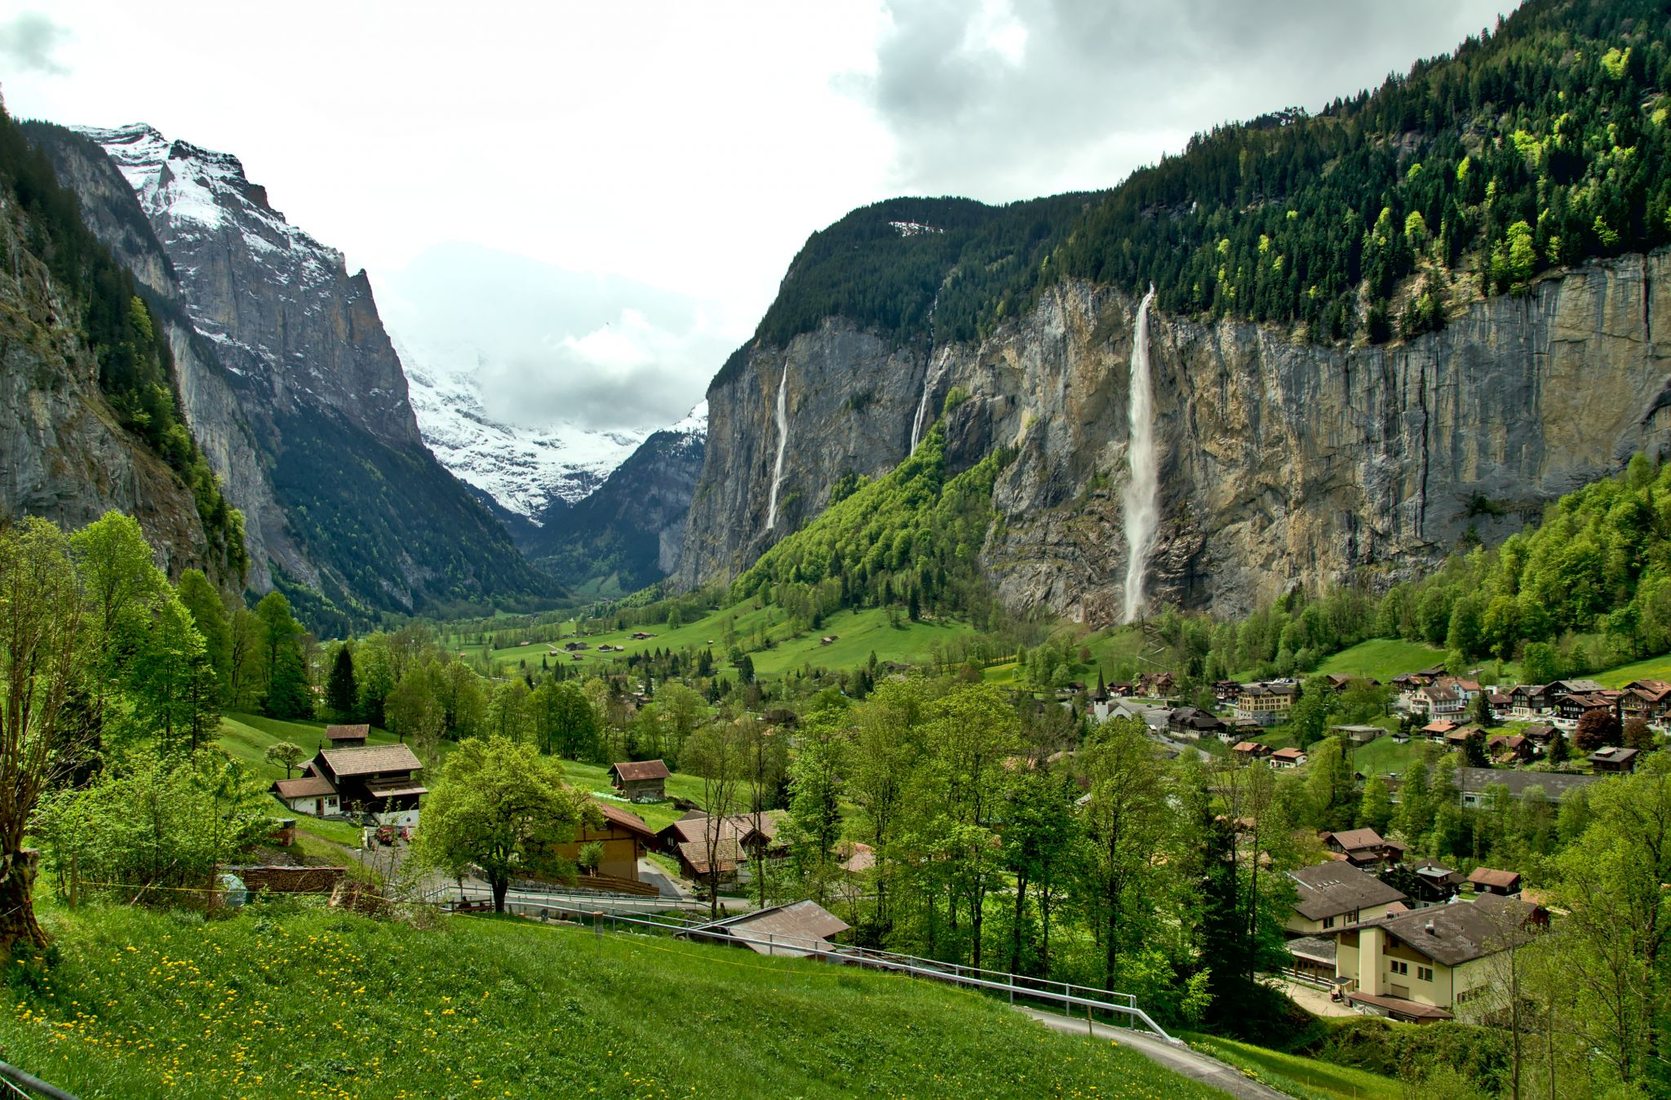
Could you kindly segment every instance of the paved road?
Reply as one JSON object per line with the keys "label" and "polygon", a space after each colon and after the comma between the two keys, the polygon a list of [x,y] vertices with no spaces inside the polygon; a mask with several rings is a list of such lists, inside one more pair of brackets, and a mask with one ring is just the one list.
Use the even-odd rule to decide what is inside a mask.
{"label": "paved road", "polygon": [[[1176,1045],[1144,1032],[1096,1024],[1089,1027],[1089,1034],[1095,1037],[1114,1040],[1172,1071],[1221,1090],[1240,1100],[1287,1100],[1287,1095],[1249,1078],[1236,1068],[1182,1045]],[[1069,1034],[1087,1035],[1088,1027],[1086,1021],[1017,1005],[1017,1010],[1056,1030]]]}

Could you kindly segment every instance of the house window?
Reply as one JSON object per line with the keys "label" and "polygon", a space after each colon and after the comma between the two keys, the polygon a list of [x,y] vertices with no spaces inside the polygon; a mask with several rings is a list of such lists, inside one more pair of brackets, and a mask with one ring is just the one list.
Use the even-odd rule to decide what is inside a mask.
{"label": "house window", "polygon": [[1335,917],[1331,916],[1323,917],[1322,924],[1323,929],[1330,929],[1334,927],[1335,923]]}
{"label": "house window", "polygon": [[1393,974],[1404,976],[1408,975],[1408,963],[1403,961],[1393,960],[1390,963],[1390,969]]}
{"label": "house window", "polygon": [[1433,968],[1424,966],[1417,966],[1417,979],[1424,982],[1433,982]]}

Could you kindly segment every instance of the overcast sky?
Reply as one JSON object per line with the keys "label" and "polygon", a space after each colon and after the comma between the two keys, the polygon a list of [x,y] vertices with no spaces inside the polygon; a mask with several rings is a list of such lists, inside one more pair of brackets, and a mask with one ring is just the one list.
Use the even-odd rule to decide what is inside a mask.
{"label": "overcast sky", "polygon": [[13,115],[100,126],[146,121],[170,137],[237,154],[287,218],[369,271],[393,335],[436,368],[480,371],[492,412],[528,423],[566,419],[601,427],[659,427],[696,402],[729,350],[747,339],[804,238],[854,207],[896,194],[960,194],[995,202],[1112,185],[1209,126],[1293,104],[1315,109],[1453,46],[1515,5],[1503,0],[975,0],[491,2],[292,0],[283,4],[13,0],[0,8],[0,88]]}

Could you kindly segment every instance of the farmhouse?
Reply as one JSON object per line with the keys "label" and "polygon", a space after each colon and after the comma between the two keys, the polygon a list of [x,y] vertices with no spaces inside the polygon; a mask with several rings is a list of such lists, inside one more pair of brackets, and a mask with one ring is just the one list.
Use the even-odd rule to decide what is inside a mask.
{"label": "farmhouse", "polygon": [[1239,760],[1250,763],[1255,760],[1261,759],[1271,755],[1272,750],[1267,746],[1259,742],[1253,741],[1242,741],[1233,746],[1231,750],[1232,754]]}
{"label": "farmhouse", "polygon": [[1521,875],[1517,872],[1480,867],[1470,873],[1468,880],[1477,894],[1492,894],[1500,896],[1511,896],[1521,892]]}
{"label": "farmhouse", "polygon": [[1412,1022],[1451,1019],[1456,1007],[1487,992],[1494,979],[1491,957],[1530,938],[1532,925],[1548,921],[1541,909],[1516,899],[1484,895],[1471,904],[1450,904],[1362,922],[1337,931],[1336,979],[1346,979],[1347,1001],[1364,1012]]}
{"label": "farmhouse", "polygon": [[665,781],[670,775],[670,771],[661,759],[646,761],[617,762],[611,765],[608,773],[611,784],[622,797],[633,802],[657,802],[665,800]]}
{"label": "farmhouse", "polygon": [[1341,861],[1328,861],[1317,865],[1298,869],[1288,874],[1296,886],[1296,900],[1284,927],[1287,932],[1302,935],[1311,935],[1386,915],[1388,905],[1408,900],[1405,894],[1367,873]]}
{"label": "farmhouse", "polygon": [[1613,773],[1620,774],[1633,771],[1638,753],[1638,749],[1612,746],[1606,746],[1589,755],[1588,759],[1593,771],[1599,774]]}
{"label": "farmhouse", "polygon": [[1510,716],[1519,719],[1529,719],[1548,715],[1553,710],[1553,697],[1550,693],[1547,685],[1522,685],[1515,687],[1510,693]]}
{"label": "farmhouse", "polygon": [[294,812],[320,817],[342,812],[335,788],[321,776],[304,774],[301,778],[278,780],[272,784],[271,791]]}
{"label": "farmhouse", "polygon": [[1620,719],[1639,718],[1651,724],[1662,724],[1671,710],[1671,684],[1657,680],[1636,680],[1626,685],[1619,702]]}
{"label": "farmhouse", "polygon": [[601,829],[585,823],[575,839],[556,846],[555,852],[564,859],[578,864],[582,846],[596,842],[602,845],[601,857],[596,866],[594,879],[607,880],[601,883],[594,881],[591,885],[639,884],[638,864],[644,853],[656,841],[656,835],[642,819],[627,811],[603,802],[596,802],[605,819]]}
{"label": "farmhouse", "polygon": [[1397,842],[1385,840],[1373,828],[1360,828],[1352,830],[1322,833],[1321,839],[1328,850],[1340,855],[1355,868],[1378,868],[1400,862],[1406,848]]}
{"label": "farmhouse", "polygon": [[1190,739],[1198,739],[1205,734],[1218,734],[1225,729],[1224,723],[1213,714],[1193,707],[1178,707],[1169,712],[1167,727],[1170,731]]}
{"label": "farmhouse", "polygon": [[1294,768],[1305,764],[1308,759],[1307,753],[1302,749],[1294,747],[1285,747],[1275,750],[1270,757],[1270,762],[1273,767],[1283,769]]}
{"label": "farmhouse", "polygon": [[[760,813],[758,827],[753,813],[736,814],[715,820],[700,811],[693,811],[661,830],[656,836],[662,850],[678,859],[681,872],[687,878],[707,878],[711,869],[721,882],[735,879],[742,864],[753,858],[775,859],[787,854],[787,843],[780,835],[780,826],[787,813],[783,809]],[[713,863],[709,862],[709,832],[711,828],[717,831]]]}
{"label": "farmhouse", "polygon": [[374,814],[381,824],[414,825],[418,823],[420,798],[427,792],[415,776],[423,766],[407,745],[398,744],[336,749],[322,749],[305,767],[306,774],[324,779],[337,794],[341,808],[346,811],[358,810]]}
{"label": "farmhouse", "polygon": [[332,748],[362,747],[366,745],[369,734],[369,724],[338,725],[334,724],[326,727],[324,737],[327,744]]}

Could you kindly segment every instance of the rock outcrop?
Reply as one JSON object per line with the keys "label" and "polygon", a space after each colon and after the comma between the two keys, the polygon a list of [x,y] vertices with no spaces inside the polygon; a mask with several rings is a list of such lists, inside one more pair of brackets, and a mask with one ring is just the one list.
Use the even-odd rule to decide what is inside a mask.
{"label": "rock outcrop", "polygon": [[164,461],[122,426],[98,385],[98,365],[74,319],[78,313],[19,231],[19,212],[8,192],[0,193],[0,308],[0,518],[38,514],[68,529],[80,528],[113,508],[134,515],[158,554],[158,563],[172,576],[196,566],[226,584],[224,564],[213,554],[191,491]]}
{"label": "rock outcrop", "polygon": [[[1671,313],[1671,257],[1658,253],[1595,263],[1539,282],[1527,294],[1472,303],[1439,332],[1394,345],[1346,348],[1315,345],[1269,327],[1231,321],[1208,324],[1153,313],[1150,329],[1161,459],[1162,521],[1149,578],[1154,601],[1237,613],[1289,590],[1353,578],[1382,582],[1411,573],[1472,538],[1491,542],[1517,529],[1561,493],[1621,468],[1635,450],[1671,451],[1671,350],[1662,334]],[[824,507],[831,487],[845,472],[879,474],[905,455],[926,384],[931,418],[945,408],[951,454],[960,467],[1001,446],[1015,455],[998,480],[993,500],[1001,518],[983,551],[983,563],[1007,605],[1041,607],[1101,626],[1118,618],[1125,567],[1119,490],[1126,477],[1126,398],[1135,298],[1086,283],[1067,283],[982,341],[922,347],[885,341],[835,319],[781,347],[755,346],[710,390],[711,428],[704,469],[694,495],[678,582],[691,586],[727,579]],[[776,530],[763,529],[775,444],[772,403],[787,367],[790,438]]]}

